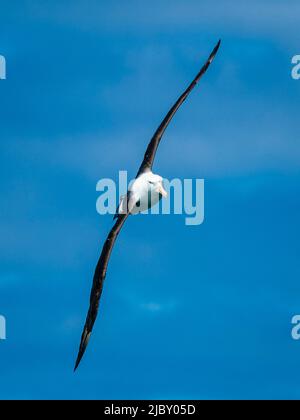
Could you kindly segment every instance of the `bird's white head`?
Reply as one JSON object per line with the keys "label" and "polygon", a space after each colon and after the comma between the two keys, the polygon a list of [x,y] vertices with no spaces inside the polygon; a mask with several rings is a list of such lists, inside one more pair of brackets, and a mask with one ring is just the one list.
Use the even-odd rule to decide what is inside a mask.
{"label": "bird's white head", "polygon": [[161,195],[161,196],[166,198],[167,196],[167,192],[164,187],[163,184],[163,178],[159,175],[153,174],[152,172],[148,172],[145,177],[147,182],[148,182],[150,190]]}

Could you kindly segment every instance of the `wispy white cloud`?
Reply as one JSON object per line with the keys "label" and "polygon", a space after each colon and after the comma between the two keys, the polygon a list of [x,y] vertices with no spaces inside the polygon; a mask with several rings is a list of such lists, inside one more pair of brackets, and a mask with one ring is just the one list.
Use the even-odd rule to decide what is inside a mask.
{"label": "wispy white cloud", "polygon": [[167,312],[171,312],[171,311],[176,309],[177,305],[175,301],[169,301],[171,302],[166,302],[162,303],[154,302],[141,303],[140,306],[141,309],[147,312],[155,314],[156,313]]}
{"label": "wispy white cloud", "polygon": [[148,302],[150,303],[145,303],[141,304],[141,308],[146,310],[150,312],[159,312],[163,309],[163,305],[162,305],[158,303],[152,302]]}
{"label": "wispy white cloud", "polygon": [[[195,174],[216,177],[227,175],[237,175],[264,170],[277,170],[287,172],[293,172],[299,168],[300,156],[300,147],[295,134],[294,127],[295,115],[285,115],[278,110],[273,109],[272,115],[266,110],[262,109],[253,101],[246,103],[241,100],[239,105],[235,103],[235,108],[247,109],[253,108],[252,116],[241,111],[235,118],[239,118],[239,124],[235,126],[233,115],[232,122],[228,124],[229,119],[220,115],[211,119],[216,122],[204,132],[198,122],[194,120],[195,128],[191,129],[182,120],[167,131],[158,151],[155,167],[162,173],[173,174],[174,177]],[[129,170],[129,178],[133,177],[149,140],[148,130],[139,126],[135,127],[128,127],[126,131],[107,134],[102,131],[89,136],[79,136],[72,138],[62,138],[53,143],[40,140],[34,140],[19,142],[16,148],[12,145],[8,146],[16,159],[25,159],[35,165],[39,165],[45,168],[58,167],[86,178],[96,186],[98,179],[105,177],[113,177],[118,183],[118,170]],[[195,110],[190,110],[195,115]]]}
{"label": "wispy white cloud", "polygon": [[[290,104],[285,96],[272,85],[277,80],[265,74],[260,75],[261,69],[254,64],[263,61],[267,64],[266,52],[262,46],[254,55],[255,61],[251,63],[257,79],[261,77],[265,82],[265,89],[273,89],[269,95],[253,85],[253,89],[249,88],[250,74],[244,66],[248,68],[247,57],[253,58],[250,50],[243,58],[242,65],[238,59],[232,62],[232,57],[222,54],[216,61],[211,77],[204,80],[198,90],[180,110],[166,132],[158,152],[156,163],[162,173],[164,167],[169,173],[182,176],[188,172],[204,176],[218,176],[246,173],[263,169],[293,171],[299,166],[300,156],[300,148],[295,136],[297,117],[297,109]],[[118,170],[128,169],[133,177],[148,141],[169,107],[188,81],[187,75],[175,59],[171,50],[162,45],[151,43],[138,49],[129,50],[122,59],[127,70],[124,75],[99,92],[99,99],[110,113],[119,116],[118,126],[99,130],[85,134],[51,138],[38,138],[27,140],[13,140],[5,146],[5,153],[16,159],[29,162],[34,166],[57,167],[76,173],[95,183],[101,177],[116,177]],[[185,59],[192,67],[198,68],[200,58],[193,49],[187,52],[184,48]],[[207,46],[201,49],[201,55],[206,58]],[[282,76],[287,79],[291,76],[287,73]],[[297,89],[295,84],[289,89]]]}
{"label": "wispy white cloud", "polygon": [[70,316],[64,319],[58,329],[59,331],[60,332],[64,334],[71,334],[78,331],[82,325],[82,317],[77,315],[70,315]]}
{"label": "wispy white cloud", "polygon": [[0,223],[1,232],[0,249],[2,261],[17,261],[18,264],[23,265],[24,263],[35,264],[36,268],[42,266],[46,263],[49,269],[60,266],[60,267],[79,268],[82,257],[86,252],[86,259],[90,254],[91,242],[100,243],[97,239],[101,233],[98,228],[97,233],[91,222],[79,220],[69,220],[66,218],[60,221],[54,218],[46,221],[42,219],[38,221],[20,220],[9,221],[5,220]]}
{"label": "wispy white cloud", "polygon": [[177,0],[173,0],[171,6],[169,0],[155,0],[150,3],[133,0],[127,0],[125,9],[123,1],[117,0],[110,2],[109,6],[102,2],[91,0],[87,9],[81,0],[74,0],[71,5],[68,1],[53,1],[49,9],[39,2],[33,1],[24,3],[24,11],[30,12],[35,19],[42,19],[64,25],[68,24],[86,31],[103,32],[121,31],[125,32],[138,30],[142,32],[155,28],[161,31],[178,29],[199,30],[199,26],[211,32],[218,29],[220,33],[226,27],[230,27],[232,32],[272,34],[284,40],[292,34],[296,34],[300,12],[300,3],[296,0],[291,0],[287,2],[283,0],[255,0],[250,3],[242,0],[228,0],[224,2],[220,2],[189,0],[184,2]]}

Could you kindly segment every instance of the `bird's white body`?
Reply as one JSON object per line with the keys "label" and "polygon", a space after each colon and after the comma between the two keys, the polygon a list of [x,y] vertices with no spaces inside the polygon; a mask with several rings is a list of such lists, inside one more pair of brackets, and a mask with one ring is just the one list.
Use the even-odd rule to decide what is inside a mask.
{"label": "bird's white body", "polygon": [[152,173],[152,171],[148,171],[143,173],[137,178],[133,182],[130,186],[128,192],[126,196],[122,197],[119,208],[119,214],[126,213],[126,205],[128,205],[128,210],[130,214],[137,214],[149,209],[158,203],[163,196],[166,197],[167,193],[163,186],[163,178],[160,176]]}

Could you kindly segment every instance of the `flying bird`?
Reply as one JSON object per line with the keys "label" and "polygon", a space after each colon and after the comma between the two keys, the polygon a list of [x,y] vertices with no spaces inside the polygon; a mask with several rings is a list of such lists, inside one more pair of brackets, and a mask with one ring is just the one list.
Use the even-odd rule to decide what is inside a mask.
{"label": "flying bird", "polygon": [[191,83],[171,108],[154,134],[147,148],[142,162],[135,179],[129,188],[127,193],[121,200],[115,216],[116,222],[109,233],[104,245],[95,269],[90,299],[90,304],[82,335],[74,371],[76,370],[86,350],[98,312],[100,299],[107,270],[109,260],[114,244],[119,233],[127,218],[131,214],[136,214],[152,207],[163,197],[168,196],[163,185],[163,178],[159,175],[153,173],[152,168],[157,148],[166,129],[176,112],[205,73],[215,57],[220,46],[221,40],[219,40],[210,55],[208,59],[194,79]]}

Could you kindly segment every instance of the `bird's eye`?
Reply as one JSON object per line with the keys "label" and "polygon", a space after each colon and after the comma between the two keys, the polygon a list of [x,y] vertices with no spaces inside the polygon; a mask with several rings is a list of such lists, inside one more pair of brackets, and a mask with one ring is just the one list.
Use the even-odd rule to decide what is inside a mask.
{"label": "bird's eye", "polygon": [[154,182],[150,181],[148,181],[150,184],[154,185]]}

